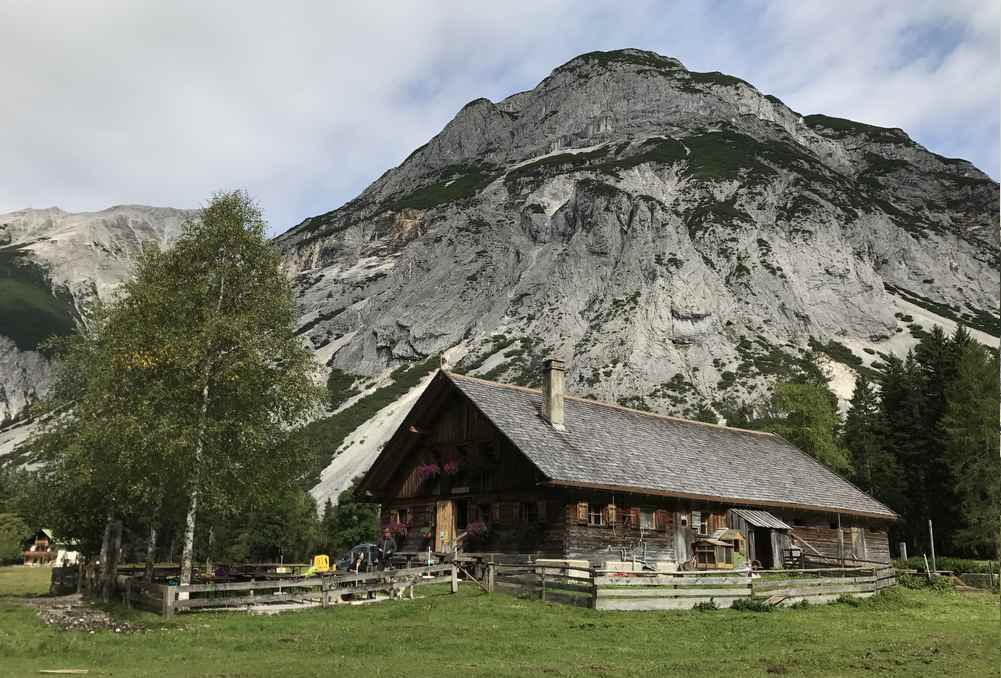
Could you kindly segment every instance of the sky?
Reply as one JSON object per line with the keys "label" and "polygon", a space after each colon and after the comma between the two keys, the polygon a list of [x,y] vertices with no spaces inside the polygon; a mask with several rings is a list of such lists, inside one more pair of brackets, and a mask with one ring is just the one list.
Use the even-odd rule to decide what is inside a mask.
{"label": "sky", "polygon": [[100,1],[0,0],[0,212],[56,206],[69,211],[95,211],[118,203],[197,208],[216,190],[244,188],[260,202],[276,235],[307,217],[337,208],[439,131],[467,101],[484,96],[495,101],[535,86],[555,68],[581,52],[635,47],[678,58],[691,70],[718,70],[743,78],[803,114],[822,113],[904,130],[935,153],[968,159],[997,180],[999,173],[999,93],[1001,89],[1001,3],[990,0],[864,2],[853,0],[650,1],[510,0],[497,3],[392,0],[379,3],[340,2]]}

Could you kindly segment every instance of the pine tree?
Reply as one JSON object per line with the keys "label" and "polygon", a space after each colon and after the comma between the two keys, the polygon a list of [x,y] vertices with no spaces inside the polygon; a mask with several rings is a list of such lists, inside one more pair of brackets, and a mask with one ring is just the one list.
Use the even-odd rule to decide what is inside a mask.
{"label": "pine tree", "polygon": [[997,353],[974,344],[959,344],[959,358],[956,368],[956,378],[946,388],[947,405],[941,423],[941,429],[945,442],[944,458],[955,481],[954,492],[958,499],[959,518],[954,543],[978,557],[996,557],[998,553],[1001,497],[1001,461],[999,455],[998,415],[999,409],[999,366]]}
{"label": "pine tree", "polygon": [[854,478],[856,483],[874,495],[878,494],[874,480],[874,465],[882,449],[882,443],[879,433],[879,400],[873,385],[864,374],[859,374],[856,380],[849,408],[846,414],[842,437],[843,445],[851,451],[854,461],[855,471]]}
{"label": "pine tree", "polygon": [[853,482],[897,512],[902,512],[906,507],[899,465],[891,452],[887,449],[880,413],[880,395],[863,372],[857,377],[842,433],[842,444],[849,451],[854,463]]}
{"label": "pine tree", "polygon": [[921,382],[913,353],[909,353],[904,360],[892,355],[885,357],[882,367],[880,411],[880,425],[884,445],[900,469],[899,481],[902,488],[902,505],[897,509],[903,521],[894,527],[895,533],[912,544],[926,544],[927,529],[923,522],[927,513],[927,499],[924,493],[926,471],[923,465],[924,449],[922,435],[922,403]]}
{"label": "pine tree", "polygon": [[336,516],[336,508],[329,496],[324,505],[320,526],[320,540],[325,553],[329,555],[333,554],[336,550],[337,529]]}

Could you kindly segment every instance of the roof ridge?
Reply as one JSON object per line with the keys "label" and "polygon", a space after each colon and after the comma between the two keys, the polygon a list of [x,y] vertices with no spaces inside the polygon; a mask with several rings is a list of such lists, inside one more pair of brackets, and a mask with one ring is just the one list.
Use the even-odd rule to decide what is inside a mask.
{"label": "roof ridge", "polygon": [[[753,430],[694,420],[637,409],[597,400],[565,394],[563,398],[571,400],[634,413],[650,417],[672,421],[692,424],[732,431],[755,434],[762,436],[781,437],[771,432]],[[542,394],[542,390],[483,379],[475,376],[457,373],[451,371],[441,370],[450,377],[457,377],[474,381],[488,385],[540,395]]]}

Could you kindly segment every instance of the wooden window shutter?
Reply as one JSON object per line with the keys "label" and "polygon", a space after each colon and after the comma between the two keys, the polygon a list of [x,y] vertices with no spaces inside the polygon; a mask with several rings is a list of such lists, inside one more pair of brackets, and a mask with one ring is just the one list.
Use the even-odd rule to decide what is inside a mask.
{"label": "wooden window shutter", "polygon": [[665,510],[660,509],[655,511],[654,520],[655,518],[655,529],[663,531],[667,530],[669,528],[671,521],[670,514]]}
{"label": "wooden window shutter", "polygon": [[609,504],[606,508],[606,516],[605,525],[614,525],[616,521],[617,515],[617,507],[613,504]]}
{"label": "wooden window shutter", "polygon": [[641,515],[641,509],[638,507],[632,507],[629,509],[630,513],[630,528],[638,529],[640,525]]}
{"label": "wooden window shutter", "polygon": [[500,508],[500,504],[496,502],[490,505],[491,521],[497,523],[500,521],[500,517],[501,513]]}
{"label": "wooden window shutter", "polygon": [[577,522],[583,524],[588,524],[588,502],[578,502],[577,507]]}

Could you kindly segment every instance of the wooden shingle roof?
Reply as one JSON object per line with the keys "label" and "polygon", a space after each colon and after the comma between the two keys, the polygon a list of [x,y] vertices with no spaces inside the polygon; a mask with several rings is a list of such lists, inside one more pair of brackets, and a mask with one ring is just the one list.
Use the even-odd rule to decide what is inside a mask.
{"label": "wooden shingle roof", "polygon": [[555,485],[584,487],[693,498],[741,505],[848,513],[889,520],[898,518],[893,511],[777,435],[673,418],[569,396],[565,398],[565,431],[557,431],[540,416],[541,392],[450,373],[442,373]]}

